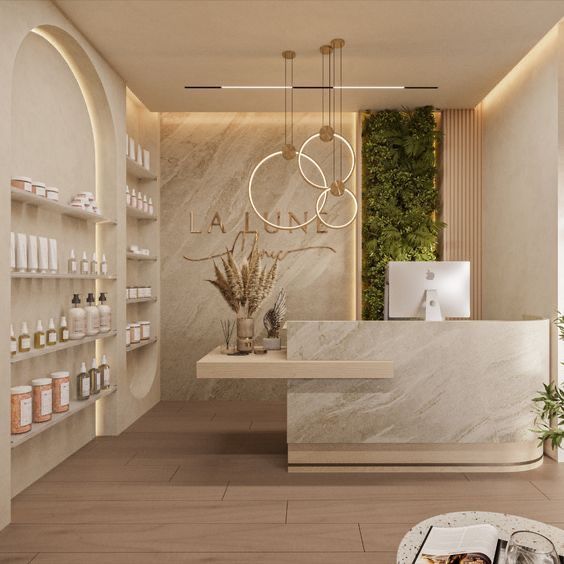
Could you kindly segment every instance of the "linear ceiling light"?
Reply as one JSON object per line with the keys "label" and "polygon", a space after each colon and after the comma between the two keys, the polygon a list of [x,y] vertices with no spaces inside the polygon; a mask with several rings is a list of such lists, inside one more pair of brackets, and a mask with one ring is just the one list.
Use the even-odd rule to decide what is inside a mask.
{"label": "linear ceiling light", "polygon": [[324,86],[304,86],[296,85],[292,86],[274,85],[185,85],[184,89],[197,90],[219,89],[232,90],[275,90],[286,89],[309,90],[318,90],[322,89],[335,90],[406,90],[412,89],[429,90],[436,90],[439,86],[379,86],[375,85],[353,86],[344,85]]}

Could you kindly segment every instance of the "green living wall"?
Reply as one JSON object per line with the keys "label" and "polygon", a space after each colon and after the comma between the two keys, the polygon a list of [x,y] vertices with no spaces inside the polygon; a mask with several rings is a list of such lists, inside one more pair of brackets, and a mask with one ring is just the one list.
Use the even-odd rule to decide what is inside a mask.
{"label": "green living wall", "polygon": [[437,259],[439,235],[444,225],[439,219],[440,203],[437,181],[436,145],[440,138],[432,107],[423,107],[410,111],[385,110],[368,114],[363,122],[362,141],[363,174],[362,197],[363,214],[362,237],[363,266],[362,270],[363,292],[363,319],[382,319],[384,308],[384,291],[386,266],[389,261],[420,261]]}

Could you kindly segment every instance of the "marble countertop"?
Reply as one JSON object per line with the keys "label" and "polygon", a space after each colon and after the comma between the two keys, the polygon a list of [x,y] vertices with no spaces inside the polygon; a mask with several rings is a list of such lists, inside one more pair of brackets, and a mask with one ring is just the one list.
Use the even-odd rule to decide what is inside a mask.
{"label": "marble countertop", "polygon": [[528,530],[542,534],[552,541],[560,555],[564,554],[564,530],[536,521],[527,518],[506,514],[468,511],[444,514],[429,518],[421,522],[408,531],[401,541],[397,556],[397,564],[412,564],[415,557],[428,531],[431,526],[446,527],[460,527],[478,524],[490,524],[497,528],[501,539],[506,541],[515,530]]}

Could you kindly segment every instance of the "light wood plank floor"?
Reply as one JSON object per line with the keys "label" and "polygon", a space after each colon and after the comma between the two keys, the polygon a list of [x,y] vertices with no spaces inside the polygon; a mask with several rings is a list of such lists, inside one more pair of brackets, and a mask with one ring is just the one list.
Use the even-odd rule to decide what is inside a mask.
{"label": "light wood plank floor", "polygon": [[514,474],[303,474],[286,473],[285,404],[268,402],[162,402],[120,436],[95,439],[13,500],[13,523],[0,533],[0,564],[214,564],[394,564],[398,543],[410,526],[430,516],[449,511],[480,510],[514,513],[564,527],[564,466],[548,461],[536,471]]}

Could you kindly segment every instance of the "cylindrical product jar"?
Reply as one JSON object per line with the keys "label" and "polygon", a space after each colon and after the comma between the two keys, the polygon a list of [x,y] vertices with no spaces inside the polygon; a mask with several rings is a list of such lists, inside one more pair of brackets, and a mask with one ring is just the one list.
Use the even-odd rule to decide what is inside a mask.
{"label": "cylindrical product jar", "polygon": [[145,290],[145,297],[147,298],[151,298],[152,296],[152,288],[151,286],[147,286]]}
{"label": "cylindrical product jar", "polygon": [[22,176],[18,176],[16,177],[12,177],[11,182],[11,186],[28,192],[32,192],[32,179],[28,177]]}
{"label": "cylindrical product jar", "polygon": [[139,322],[140,328],[140,339],[142,340],[146,340],[150,339],[150,333],[151,325],[150,321],[141,321]]}
{"label": "cylindrical product jar", "polygon": [[51,378],[40,378],[32,380],[33,408],[33,423],[41,423],[51,420],[52,416],[52,382]]}
{"label": "cylindrical product jar", "polygon": [[138,298],[141,299],[142,299],[146,297],[145,292],[145,288],[144,286],[140,286],[137,288]]}
{"label": "cylindrical product jar", "polygon": [[70,403],[70,373],[67,371],[57,371],[51,373],[50,376],[52,380],[52,391],[53,401],[52,403],[53,413],[62,413],[68,411]]}
{"label": "cylindrical product jar", "polygon": [[32,386],[24,385],[26,386],[11,387],[11,434],[18,434],[25,433],[31,430],[32,426]]}
{"label": "cylindrical product jar", "polygon": [[129,299],[136,299],[139,297],[138,292],[138,288],[136,287],[130,287],[129,290]]}
{"label": "cylindrical product jar", "polygon": [[32,192],[36,195],[41,197],[45,197],[46,195],[46,184],[42,182],[33,181],[32,186]]}
{"label": "cylindrical product jar", "polygon": [[130,331],[131,335],[131,344],[135,344],[140,342],[141,338],[140,326],[139,323],[133,323],[132,322]]}
{"label": "cylindrical product jar", "polygon": [[126,346],[130,346],[131,342],[131,328],[130,324],[127,324],[126,329]]}
{"label": "cylindrical product jar", "polygon": [[55,187],[46,187],[46,196],[48,200],[58,201],[59,199],[59,189]]}

